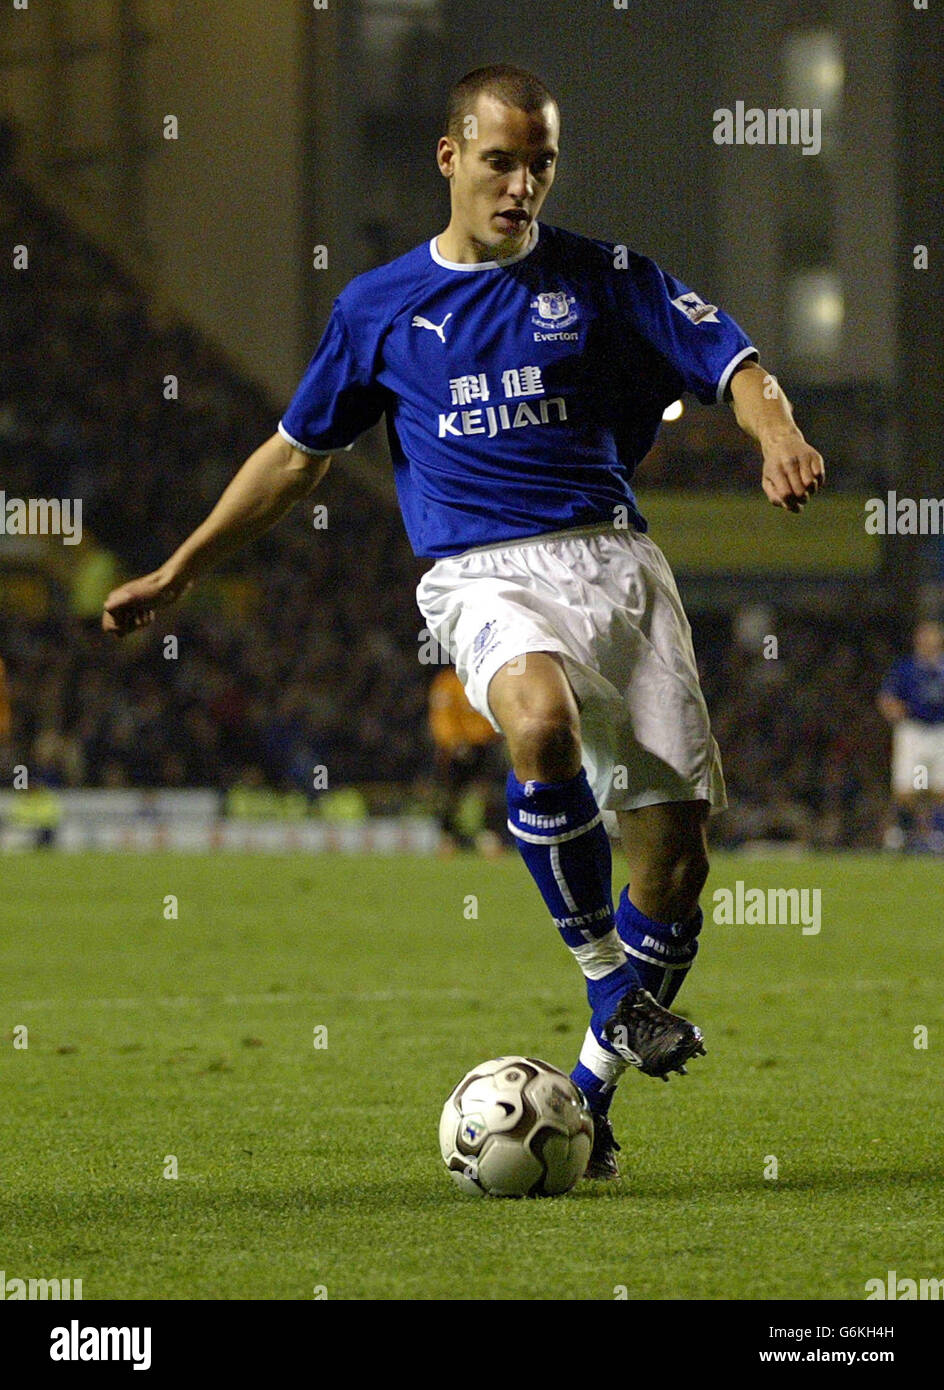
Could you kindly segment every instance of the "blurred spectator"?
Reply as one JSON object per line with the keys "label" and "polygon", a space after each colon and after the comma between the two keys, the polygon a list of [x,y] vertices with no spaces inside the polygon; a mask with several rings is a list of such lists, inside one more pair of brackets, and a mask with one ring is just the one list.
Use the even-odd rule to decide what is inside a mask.
{"label": "blurred spectator", "polygon": [[912,654],[895,662],[878,694],[878,708],[893,729],[892,791],[897,823],[890,826],[885,843],[888,848],[907,848],[944,852],[944,625],[927,620],[914,629]]}
{"label": "blurred spectator", "polygon": [[[478,847],[489,853],[501,852],[503,838],[495,825],[495,808],[498,803],[500,825],[504,825],[504,777],[499,780],[493,755],[498,736],[490,723],[471,706],[454,667],[447,664],[439,669],[431,682],[429,692],[429,724],[435,747],[435,768],[438,791],[437,812],[445,851]],[[470,819],[464,814],[471,794],[477,799],[477,814]]]}

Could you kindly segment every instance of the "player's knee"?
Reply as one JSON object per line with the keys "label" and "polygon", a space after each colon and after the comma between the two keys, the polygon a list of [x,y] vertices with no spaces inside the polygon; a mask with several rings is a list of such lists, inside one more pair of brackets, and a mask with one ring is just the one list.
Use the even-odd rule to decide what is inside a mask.
{"label": "player's knee", "polygon": [[562,781],[577,775],[581,765],[581,745],[579,723],[576,714],[566,709],[526,710],[518,715],[513,729],[508,734],[513,766],[518,780]]}

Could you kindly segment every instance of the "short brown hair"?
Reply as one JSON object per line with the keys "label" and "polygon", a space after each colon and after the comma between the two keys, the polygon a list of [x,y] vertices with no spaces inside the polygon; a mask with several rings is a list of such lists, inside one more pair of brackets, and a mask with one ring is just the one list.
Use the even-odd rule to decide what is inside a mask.
{"label": "short brown hair", "polygon": [[493,96],[506,105],[529,113],[541,110],[547,103],[557,103],[543,82],[533,74],[514,65],[496,64],[476,68],[461,78],[451,90],[447,107],[446,134],[464,143],[464,119],[473,109],[479,96],[483,93]]}

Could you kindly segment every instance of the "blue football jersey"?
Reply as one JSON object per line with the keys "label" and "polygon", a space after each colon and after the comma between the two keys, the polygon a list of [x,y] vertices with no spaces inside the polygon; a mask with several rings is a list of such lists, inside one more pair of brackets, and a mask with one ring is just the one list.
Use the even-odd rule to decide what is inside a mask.
{"label": "blue football jersey", "polygon": [[933,724],[944,724],[944,656],[932,662],[918,661],[913,655],[899,659],[882,686],[882,691],[900,700],[905,705],[908,719]]}
{"label": "blue football jersey", "polygon": [[641,531],[647,529],[630,485],[634,469],[652,446],[665,408],[688,389],[705,403],[721,399],[736,364],[758,353],[735,321],[642,255],[536,222],[526,249],[512,260],[466,265],[443,260],[435,239],[351,281],[335,301],[327,329],[278,427],[283,436],[305,452],[340,452],[385,415],[398,495],[409,539],[417,556],[441,557],[483,545],[624,517]]}

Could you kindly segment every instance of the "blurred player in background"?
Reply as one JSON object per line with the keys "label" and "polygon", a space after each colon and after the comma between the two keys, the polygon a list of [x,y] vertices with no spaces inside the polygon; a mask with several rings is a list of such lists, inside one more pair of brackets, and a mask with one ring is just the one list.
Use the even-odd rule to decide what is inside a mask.
{"label": "blurred player in background", "polygon": [[[656,437],[665,410],[687,389],[705,403],[731,401],[738,423],[762,448],[761,484],[770,503],[797,513],[823,482],[823,461],[796,426],[789,403],[736,322],[644,256],[537,221],[559,161],[560,115],[554,98],[536,76],[501,64],[469,72],[453,89],[435,157],[451,196],[446,230],[390,263],[355,278],[339,296],[320,344],[274,436],[250,457],[206,520],[157,571],[115,590],[106,601],[103,627],[122,634],[151,621],[156,606],[175,601],[207,567],[261,533],[323,477],[330,459],[385,415],[396,485],[413,551],[436,561],[417,587],[418,603],[429,630],[453,660],[472,706],[506,737],[512,767],[506,789],[508,826],[561,936],[584,974],[591,1018],[573,1077],[593,1108],[595,1136],[588,1177],[619,1176],[608,1106],[621,1075],[629,1065],[665,1079],[703,1048],[700,1029],[667,1009],[694,960],[702,918],[698,900],[708,872],[706,825],[709,809],[726,804],[722,771],[699,684],[689,626],[670,570],[636,505],[630,478]],[[611,853],[602,811],[615,811],[630,876],[614,912]],[[505,924],[509,963],[516,957],[516,923]]]}
{"label": "blurred player in background", "polygon": [[[454,668],[447,664],[436,673],[429,689],[429,725],[435,748],[435,767],[438,796],[438,816],[445,851],[478,848],[488,856],[502,853],[501,838],[491,820],[492,800],[490,783],[494,780],[492,752],[499,737],[490,722],[472,708]],[[465,823],[463,805],[469,791],[478,791],[482,807],[481,822],[473,832]]]}
{"label": "blurred player in background", "polygon": [[914,849],[944,853],[944,626],[938,621],[925,621],[914,629],[912,654],[897,660],[883,684],[878,697],[879,710],[892,726],[892,789],[895,823],[889,827],[885,843],[888,848]]}

